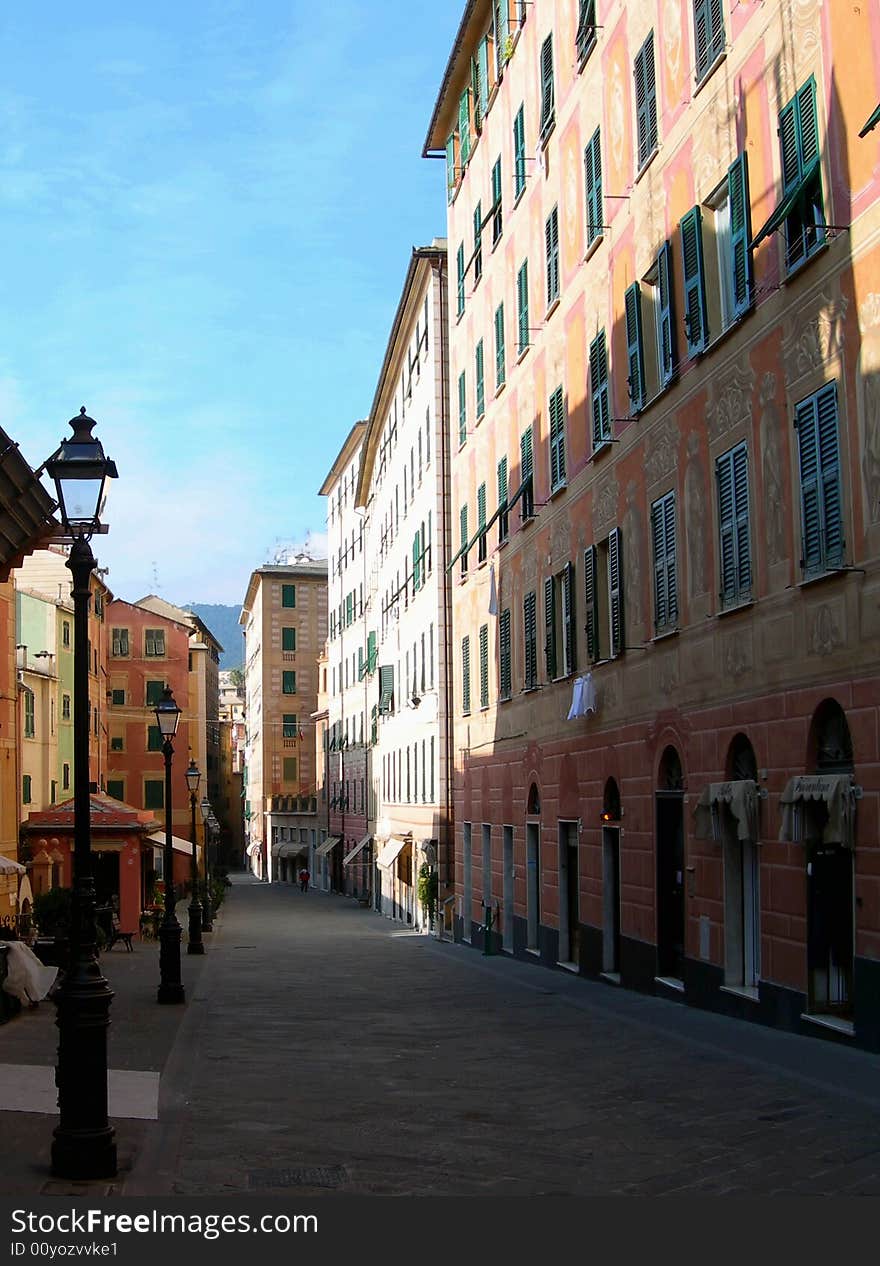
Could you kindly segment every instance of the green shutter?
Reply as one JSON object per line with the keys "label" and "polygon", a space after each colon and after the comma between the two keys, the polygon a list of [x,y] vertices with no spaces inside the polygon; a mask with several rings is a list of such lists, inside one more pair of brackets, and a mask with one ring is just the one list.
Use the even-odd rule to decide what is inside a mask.
{"label": "green shutter", "polygon": [[528,264],[525,260],[518,271],[517,280],[518,324],[518,355],[522,354],[529,344],[529,314],[528,291]]}
{"label": "green shutter", "polygon": [[470,659],[469,636],[462,637],[461,649],[462,691],[462,712],[467,715],[470,711],[471,704],[470,697]]}
{"label": "green shutter", "polygon": [[480,280],[482,275],[482,215],[481,202],[477,201],[473,213],[474,249],[473,253],[474,285]]}
{"label": "green shutter", "polygon": [[448,203],[452,202],[454,196],[456,185],[455,154],[455,149],[456,133],[453,132],[448,138],[446,144],[447,191],[447,199]]}
{"label": "green shutter", "polygon": [[475,372],[476,416],[478,420],[485,414],[484,365],[484,353],[483,342],[481,338],[476,346],[475,357]]}
{"label": "green shutter", "polygon": [[559,266],[558,207],[554,207],[545,224],[546,285],[546,296],[548,309],[559,296],[560,275]]}
{"label": "green shutter", "polygon": [[375,631],[368,634],[367,651],[367,670],[368,674],[374,673],[376,668],[378,651],[377,646],[377,635]]}
{"label": "green shutter", "polygon": [[464,284],[465,274],[464,243],[461,243],[458,248],[456,257],[457,269],[457,315],[460,316],[464,313],[465,305],[465,288]]}
{"label": "green shutter", "polygon": [[506,608],[501,613],[499,619],[499,692],[501,697],[505,699],[510,697],[512,685],[511,662],[511,628],[510,609]]}
{"label": "green shutter", "polygon": [[674,493],[670,493],[652,505],[651,511],[655,582],[655,625],[659,631],[675,624],[678,616],[675,532],[675,502]]}
{"label": "green shutter", "polygon": [[576,34],[576,50],[578,58],[581,63],[585,61],[596,44],[596,0],[580,0],[578,24]]}
{"label": "green shutter", "polygon": [[481,79],[479,55],[479,45],[477,51],[471,60],[471,84],[473,104],[473,116],[474,130],[477,135],[481,134],[483,117],[484,113],[481,86]]}
{"label": "green shutter", "polygon": [[534,480],[532,428],[530,424],[523,433],[520,440],[520,451],[521,481],[528,483],[522,495],[522,506],[521,517],[526,520],[534,515]]}
{"label": "green shutter", "polygon": [[484,562],[487,555],[487,543],[485,530],[486,524],[486,483],[481,483],[477,490],[477,528],[480,533],[478,541],[478,562]]}
{"label": "green shutter", "polygon": [[496,389],[504,385],[506,378],[505,350],[504,315],[503,303],[495,311],[495,339],[496,361]]}
{"label": "green shutter", "polygon": [[597,584],[597,546],[589,546],[584,553],[584,586],[585,608],[585,626],[587,653],[588,658],[592,663],[599,658],[599,610]]}
{"label": "green shutter", "polygon": [[674,297],[672,285],[671,245],[666,241],[660,251],[657,258],[659,302],[659,335],[660,373],[661,385],[666,386],[673,378],[675,371],[675,350]]}
{"label": "green shutter", "polygon": [[842,564],[844,549],[842,518],[836,383],[831,383],[815,395],[800,403],[796,410],[796,425],[798,432],[800,471],[803,545],[802,567],[808,576]]}
{"label": "green shutter", "polygon": [[458,386],[459,408],[459,445],[463,445],[467,439],[466,377],[464,370],[459,374]]}
{"label": "green shutter", "polygon": [[419,590],[421,583],[421,558],[420,533],[418,530],[414,536],[412,548],[412,561],[413,589],[414,593]]}
{"label": "green shutter", "polygon": [[534,688],[537,684],[537,601],[535,591],[526,594],[523,604],[524,624],[524,684],[527,689]]}
{"label": "green shutter", "polygon": [[507,511],[499,508],[506,506],[508,498],[508,464],[506,456],[499,461],[497,468],[497,486],[499,513],[498,518],[499,526],[498,531],[500,543],[506,539],[508,535],[509,520]]}
{"label": "green shutter", "polygon": [[487,708],[489,704],[488,652],[488,626],[484,624],[480,627],[479,636],[480,676],[480,708]]}
{"label": "green shutter", "polygon": [[480,43],[478,51],[478,63],[480,98],[480,113],[485,116],[488,106],[489,87],[488,36],[484,36]]}
{"label": "green shutter", "polygon": [[552,491],[564,485],[566,480],[565,425],[565,416],[563,390],[559,386],[551,396],[549,401],[550,445],[550,483]]}
{"label": "green shutter", "polygon": [[563,568],[562,579],[562,595],[563,639],[565,651],[565,675],[570,675],[576,667],[575,591],[574,586],[575,568],[570,562]]}
{"label": "green shutter", "polygon": [[461,165],[463,169],[470,157],[470,89],[466,88],[460,97],[459,108],[459,130]]}
{"label": "green shutter", "polygon": [[737,317],[742,316],[751,307],[752,295],[752,262],[750,245],[751,229],[747,161],[747,156],[743,153],[738,156],[728,170],[728,190],[731,230],[731,272],[734,312]]}
{"label": "green shutter", "polygon": [[644,405],[645,388],[641,296],[640,284],[636,282],[627,289],[625,296],[625,317],[627,344],[628,366],[629,371],[627,380],[631,414],[637,414]]}
{"label": "green shutter", "polygon": [[707,324],[705,282],[703,260],[701,214],[699,206],[694,206],[680,222],[684,285],[685,330],[689,354],[696,355],[703,351],[707,341]]}
{"label": "green shutter", "polygon": [[723,19],[723,9],[721,0],[695,0],[694,8],[696,66],[696,77],[698,82],[703,78],[716,59],[724,49],[725,37]]}
{"label": "green shutter", "polygon": [[501,160],[500,156],[493,165],[491,179],[492,185],[493,231],[493,245],[498,242],[502,234],[503,225],[502,210],[502,191]]}
{"label": "green shutter", "polygon": [[282,629],[282,651],[285,652],[295,653],[296,649],[296,631],[295,627],[285,625]]}
{"label": "green shutter", "polygon": [[587,240],[588,246],[604,234],[604,206],[602,192],[600,133],[598,128],[584,150],[585,184],[585,197]]}
{"label": "green shutter", "polygon": [[493,17],[496,67],[496,75],[499,80],[502,74],[504,65],[507,59],[507,46],[509,34],[508,0],[494,0],[493,7]]}
{"label": "green shutter", "polygon": [[544,586],[544,612],[546,669],[548,681],[553,681],[557,674],[556,645],[556,610],[554,580],[552,576],[545,579]]}
{"label": "green shutter", "polygon": [[612,658],[622,653],[625,645],[622,565],[623,567],[621,529],[615,528],[610,533],[608,539],[608,579],[609,601],[610,651]]}
{"label": "green shutter", "polygon": [[524,109],[521,104],[515,118],[513,130],[514,152],[515,198],[518,199],[524,189],[526,180],[525,163]]}
{"label": "green shutter", "polygon": [[610,403],[609,398],[607,357],[604,329],[592,342],[589,355],[590,363],[592,422],[593,446],[594,450],[611,439]]}
{"label": "green shutter", "polygon": [[555,113],[553,67],[553,54],[552,33],[545,38],[542,46],[540,56],[541,100],[541,138],[545,136],[554,122]]}
{"label": "green shutter", "polygon": [[[460,508],[460,530],[461,546],[462,548],[468,543],[468,509],[466,504]],[[468,569],[468,554],[466,550],[461,553],[460,563],[462,575],[466,574]]]}
{"label": "green shutter", "polygon": [[656,84],[653,42],[653,32],[651,32],[636,57],[634,67],[637,125],[638,168],[642,168],[657,147],[658,140],[657,125]]}

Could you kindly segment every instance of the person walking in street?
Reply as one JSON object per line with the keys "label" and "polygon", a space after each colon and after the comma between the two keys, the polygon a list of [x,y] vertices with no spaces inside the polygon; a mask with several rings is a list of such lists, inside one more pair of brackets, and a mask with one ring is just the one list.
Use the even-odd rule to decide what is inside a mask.
{"label": "person walking in street", "polygon": [[300,887],[302,892],[307,892],[310,878],[310,873],[304,865],[299,874],[299,879]]}

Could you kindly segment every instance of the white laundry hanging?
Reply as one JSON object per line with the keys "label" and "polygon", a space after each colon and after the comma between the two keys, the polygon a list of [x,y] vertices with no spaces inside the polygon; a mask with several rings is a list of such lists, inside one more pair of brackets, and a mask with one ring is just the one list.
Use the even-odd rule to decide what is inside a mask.
{"label": "white laundry hanging", "polygon": [[591,672],[586,675],[576,678],[573,684],[572,702],[566,719],[570,720],[585,716],[592,712],[597,712],[597,703],[595,687]]}
{"label": "white laundry hanging", "polygon": [[490,586],[488,608],[489,615],[497,615],[498,609],[498,600],[494,562],[490,566]]}

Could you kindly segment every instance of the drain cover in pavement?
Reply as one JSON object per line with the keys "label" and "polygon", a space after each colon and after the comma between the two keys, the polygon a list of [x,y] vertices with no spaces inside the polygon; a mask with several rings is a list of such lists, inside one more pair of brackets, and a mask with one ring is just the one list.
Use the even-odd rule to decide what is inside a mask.
{"label": "drain cover in pavement", "polygon": [[266,1169],[251,1172],[248,1176],[249,1188],[302,1187],[337,1187],[346,1181],[348,1176],[347,1171],[344,1166],[326,1166],[324,1167],[307,1167],[296,1169]]}

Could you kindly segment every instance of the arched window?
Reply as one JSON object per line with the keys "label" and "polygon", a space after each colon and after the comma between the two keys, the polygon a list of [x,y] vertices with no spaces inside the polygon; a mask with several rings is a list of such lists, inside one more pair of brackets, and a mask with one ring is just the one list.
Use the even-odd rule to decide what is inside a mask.
{"label": "arched window", "polygon": [[668,746],[664,751],[660,762],[658,786],[661,791],[683,791],[683,773],[680,758],[674,746]]}
{"label": "arched window", "polygon": [[817,773],[853,773],[854,761],[851,735],[844,711],[834,699],[827,699],[816,710],[811,727],[811,755]]}
{"label": "arched window", "polygon": [[751,743],[745,734],[739,733],[733,739],[729,747],[726,768],[727,779],[731,781],[758,780],[757,760]]}
{"label": "arched window", "polygon": [[613,777],[606,780],[603,796],[603,809],[602,820],[606,822],[615,822],[620,820],[621,813],[620,794],[617,781]]}
{"label": "arched window", "polygon": [[537,784],[533,783],[530,788],[528,797],[527,808],[528,815],[533,816],[539,816],[541,812],[540,797]]}

